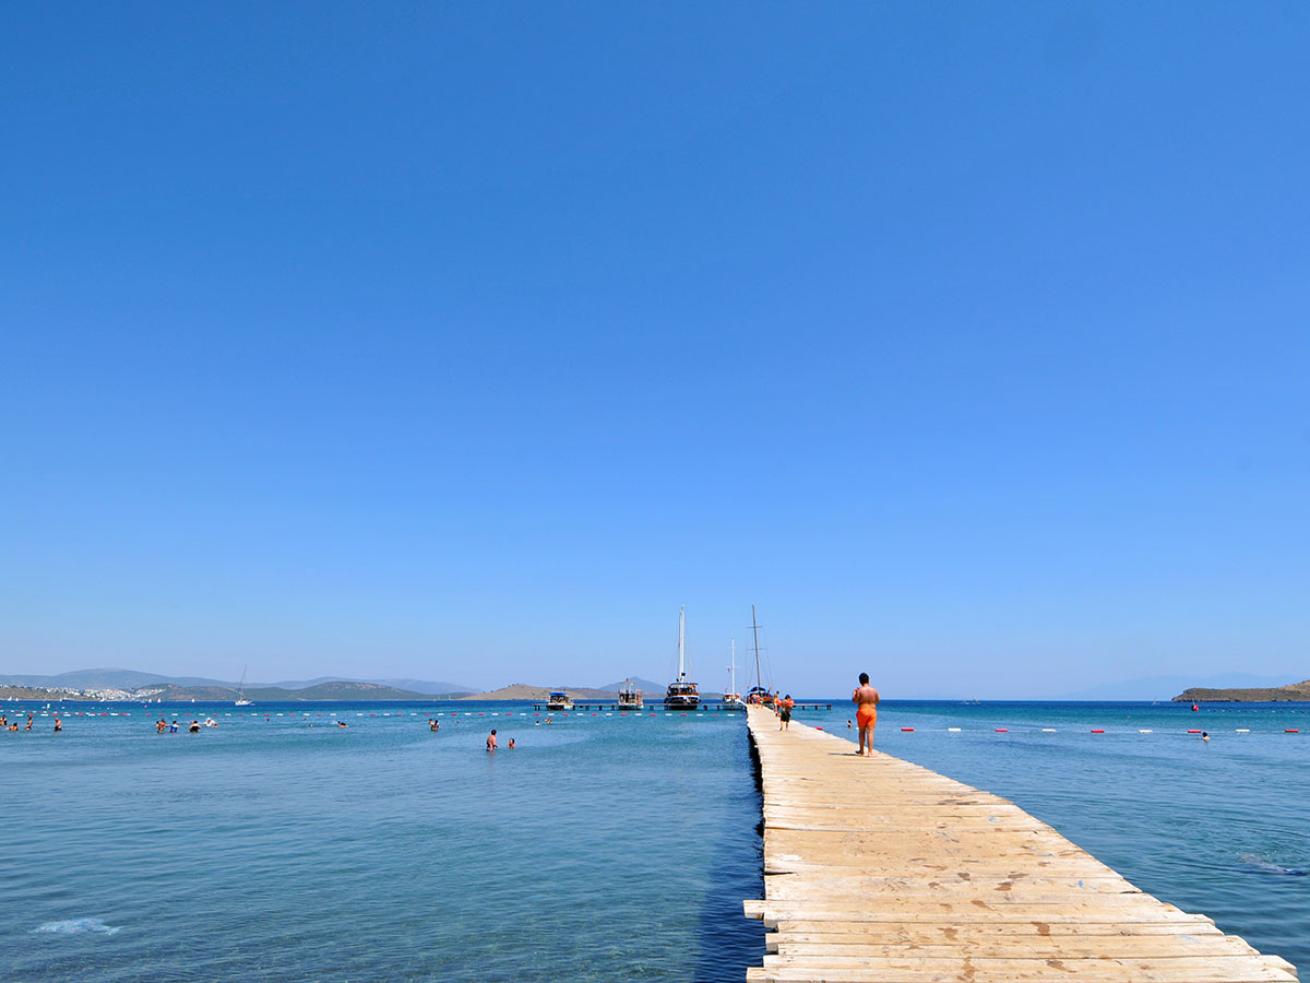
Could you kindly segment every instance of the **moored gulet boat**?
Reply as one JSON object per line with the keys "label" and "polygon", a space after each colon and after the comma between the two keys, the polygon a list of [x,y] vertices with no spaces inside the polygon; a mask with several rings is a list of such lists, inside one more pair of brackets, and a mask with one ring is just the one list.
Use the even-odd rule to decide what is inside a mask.
{"label": "moored gulet boat", "polygon": [[759,627],[756,614],[756,606],[752,604],[752,627],[754,643],[754,651],[757,682],[748,692],[746,698],[746,703],[757,704],[772,707],[776,702],[773,693],[763,686],[760,655],[759,634]]}
{"label": "moored gulet boat", "polygon": [[618,710],[640,710],[645,706],[642,691],[636,688],[630,677],[618,693]]}
{"label": "moored gulet boat", "polygon": [[679,612],[678,645],[678,674],[674,681],[668,685],[664,701],[665,710],[694,710],[699,708],[700,697],[697,683],[689,681],[687,677],[685,654],[685,606]]}
{"label": "moored gulet boat", "polygon": [[735,676],[735,638],[731,643],[729,674],[729,686],[722,698],[722,710],[746,710],[746,704],[737,691]]}
{"label": "moored gulet boat", "polygon": [[574,703],[571,697],[565,691],[554,691],[549,694],[547,705],[547,709],[554,711],[569,711],[574,709]]}

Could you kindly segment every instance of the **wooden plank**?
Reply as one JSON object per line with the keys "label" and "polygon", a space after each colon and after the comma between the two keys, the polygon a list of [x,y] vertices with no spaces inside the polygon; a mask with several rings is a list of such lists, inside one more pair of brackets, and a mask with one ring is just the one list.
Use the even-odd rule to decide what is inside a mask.
{"label": "wooden plank", "polygon": [[789,731],[780,732],[771,711],[751,706],[747,715],[764,791],[764,899],[744,901],[744,912],[776,930],[767,935],[764,965],[748,971],[748,980],[918,983],[959,980],[975,983],[1071,980],[1077,983],[1284,983],[1297,979],[1294,967],[1275,956],[1262,956],[1239,937],[1224,934],[1205,916],[1186,913],[1151,896],[1011,802],[885,754],[860,758],[848,742],[793,721]]}

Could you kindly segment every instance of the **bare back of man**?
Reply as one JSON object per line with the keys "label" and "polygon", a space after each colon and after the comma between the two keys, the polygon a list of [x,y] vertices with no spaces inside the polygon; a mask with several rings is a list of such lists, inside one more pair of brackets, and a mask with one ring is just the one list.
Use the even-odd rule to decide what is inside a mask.
{"label": "bare back of man", "polygon": [[859,747],[856,753],[872,755],[877,718],[877,709],[881,699],[878,690],[870,685],[868,673],[861,673],[859,677],[859,685],[853,692],[852,701],[857,707],[857,722],[859,730]]}

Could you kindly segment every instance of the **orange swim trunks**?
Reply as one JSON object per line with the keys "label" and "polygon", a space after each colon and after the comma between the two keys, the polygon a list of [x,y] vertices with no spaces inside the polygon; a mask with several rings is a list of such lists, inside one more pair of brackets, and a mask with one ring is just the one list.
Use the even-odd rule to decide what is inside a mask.
{"label": "orange swim trunks", "polygon": [[867,704],[858,706],[857,717],[857,723],[860,730],[876,726],[877,717],[877,709],[875,705]]}

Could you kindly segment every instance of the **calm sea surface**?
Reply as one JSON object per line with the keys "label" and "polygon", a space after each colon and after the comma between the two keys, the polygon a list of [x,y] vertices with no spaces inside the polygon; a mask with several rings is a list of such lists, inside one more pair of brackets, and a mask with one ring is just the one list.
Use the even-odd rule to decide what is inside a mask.
{"label": "calm sea surface", "polygon": [[[737,980],[762,957],[762,930],[741,916],[741,898],[760,896],[759,808],[741,715],[557,714],[550,725],[522,704],[434,704],[164,706],[168,719],[214,716],[221,725],[197,735],[154,733],[159,706],[66,704],[64,734],[53,735],[51,717],[38,715],[33,733],[0,734],[0,948],[6,977],[29,980],[317,979],[322,980]],[[881,748],[1011,798],[1148,890],[1310,970],[1310,707],[1282,705],[1207,706],[1196,714],[1177,704],[885,703],[878,730]],[[847,737],[845,706],[796,716]],[[491,726],[520,746],[488,756],[480,747]],[[1208,746],[1185,732],[1190,726],[1212,733]],[[439,712],[442,732],[431,735],[425,721]],[[9,718],[34,705],[4,703]]]}

